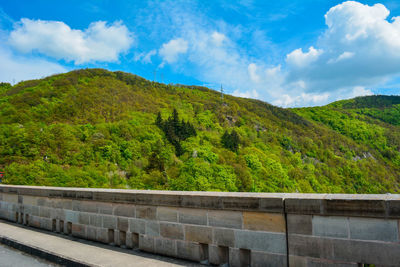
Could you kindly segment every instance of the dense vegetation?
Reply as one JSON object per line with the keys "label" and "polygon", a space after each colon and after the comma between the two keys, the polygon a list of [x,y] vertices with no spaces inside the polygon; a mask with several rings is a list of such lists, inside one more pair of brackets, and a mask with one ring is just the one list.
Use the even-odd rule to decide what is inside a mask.
{"label": "dense vegetation", "polygon": [[220,94],[203,87],[161,84],[148,81],[132,74],[95,69],[86,69],[53,76],[38,80],[25,81],[12,86],[6,83],[0,83],[0,167],[6,171],[5,183],[36,185],[182,190],[217,190],[221,191],[371,193],[400,192],[400,97],[374,96],[336,102],[324,107],[297,109],[282,109],[260,101],[234,97],[227,95],[222,99]]}

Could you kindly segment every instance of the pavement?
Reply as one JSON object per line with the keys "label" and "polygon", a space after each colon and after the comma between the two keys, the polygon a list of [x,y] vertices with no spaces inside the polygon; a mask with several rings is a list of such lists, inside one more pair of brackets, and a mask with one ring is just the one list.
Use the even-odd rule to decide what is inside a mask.
{"label": "pavement", "polygon": [[170,266],[202,266],[202,265],[191,262],[161,256],[143,252],[136,250],[132,250],[109,246],[93,242],[82,240],[59,234],[34,229],[0,220],[0,243],[4,244],[23,251],[27,253],[61,265],[76,266],[142,266],[151,267],[155,266],[159,267]]}

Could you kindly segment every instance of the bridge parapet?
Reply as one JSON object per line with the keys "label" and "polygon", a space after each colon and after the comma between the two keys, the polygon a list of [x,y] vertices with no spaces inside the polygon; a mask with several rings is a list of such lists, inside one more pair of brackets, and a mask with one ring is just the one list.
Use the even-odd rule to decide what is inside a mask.
{"label": "bridge parapet", "polygon": [[47,230],[69,234],[80,238],[128,248],[136,248],[149,252],[217,265],[228,263],[232,266],[305,266],[326,265],[357,266],[361,263],[388,266],[400,266],[400,237],[399,233],[400,203],[400,195],[351,195],[305,194],[244,193],[155,191],[38,187],[0,185],[0,218]]}

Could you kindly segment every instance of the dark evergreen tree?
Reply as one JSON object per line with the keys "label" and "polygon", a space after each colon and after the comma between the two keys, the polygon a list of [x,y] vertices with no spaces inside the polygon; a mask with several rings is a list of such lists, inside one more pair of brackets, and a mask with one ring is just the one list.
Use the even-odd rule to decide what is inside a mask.
{"label": "dark evergreen tree", "polygon": [[155,123],[159,128],[162,128],[163,126],[163,121],[161,115],[161,114],[162,113],[158,112],[157,117]]}
{"label": "dark evergreen tree", "polygon": [[225,131],[221,138],[221,142],[223,146],[224,147],[234,152],[237,152],[239,148],[240,140],[239,136],[235,130],[232,130],[232,131],[229,135],[228,131]]}
{"label": "dark evergreen tree", "polygon": [[160,113],[158,113],[155,124],[164,132],[167,139],[175,148],[176,155],[178,156],[183,155],[184,151],[180,143],[181,142],[192,136],[196,136],[197,134],[195,129],[193,125],[188,122],[186,122],[182,119],[180,122],[178,111],[174,108],[172,115],[165,121],[163,121]]}

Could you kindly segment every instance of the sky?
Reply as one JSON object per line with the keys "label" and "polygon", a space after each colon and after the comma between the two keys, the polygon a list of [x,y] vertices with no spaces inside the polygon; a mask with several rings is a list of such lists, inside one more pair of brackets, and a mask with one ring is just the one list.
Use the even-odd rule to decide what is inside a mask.
{"label": "sky", "polygon": [[374,94],[398,95],[400,86],[400,1],[369,1],[293,0],[269,1],[243,0],[239,1],[225,0],[180,1],[84,0],[0,0],[0,81],[14,84],[22,80],[35,79],[80,68],[100,68],[130,72],[158,82],[205,86],[217,90],[222,86],[225,93],[243,97],[259,99],[283,107],[319,106],[341,99]]}

